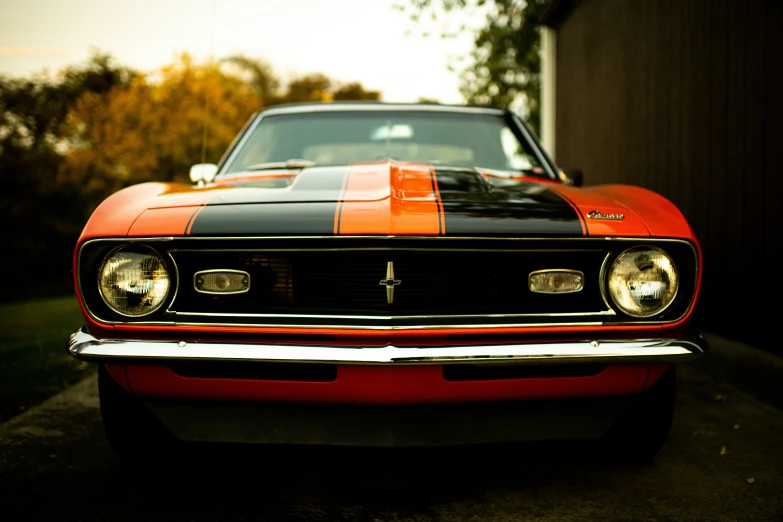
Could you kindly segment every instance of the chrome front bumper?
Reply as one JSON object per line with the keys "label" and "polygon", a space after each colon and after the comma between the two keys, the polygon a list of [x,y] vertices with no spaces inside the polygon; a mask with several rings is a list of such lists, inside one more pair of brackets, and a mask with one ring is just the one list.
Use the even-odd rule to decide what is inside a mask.
{"label": "chrome front bumper", "polygon": [[467,346],[401,347],[390,345],[379,347],[351,347],[189,342],[97,339],[81,329],[71,335],[68,345],[69,354],[79,359],[96,362],[152,363],[179,360],[196,360],[316,363],[370,365],[410,365],[459,363],[500,363],[505,362],[539,364],[556,363],[616,364],[621,363],[677,363],[695,359],[707,350],[706,340],[698,333],[689,333],[681,339],[585,341]]}

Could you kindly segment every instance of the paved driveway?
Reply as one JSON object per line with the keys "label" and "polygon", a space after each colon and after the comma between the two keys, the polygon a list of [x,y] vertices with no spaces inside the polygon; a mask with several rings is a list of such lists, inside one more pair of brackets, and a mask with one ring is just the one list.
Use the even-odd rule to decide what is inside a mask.
{"label": "paved driveway", "polygon": [[191,465],[182,473],[128,477],[110,450],[102,434],[94,376],[0,427],[0,520],[81,520],[185,521],[246,520],[445,521],[556,520],[783,520],[783,412],[723,385],[719,385],[691,366],[681,367],[678,407],[670,440],[652,464],[628,468],[609,467],[595,460],[589,445],[534,445],[437,451],[341,450],[246,452],[227,450],[191,453]]}

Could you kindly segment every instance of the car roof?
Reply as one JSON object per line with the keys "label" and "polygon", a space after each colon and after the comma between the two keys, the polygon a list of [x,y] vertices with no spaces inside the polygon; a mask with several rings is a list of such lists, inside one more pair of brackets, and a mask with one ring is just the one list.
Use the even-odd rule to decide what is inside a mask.
{"label": "car roof", "polygon": [[324,112],[363,111],[418,111],[485,114],[501,115],[507,112],[498,108],[463,105],[454,105],[434,103],[398,103],[367,101],[342,101],[338,102],[318,102],[285,104],[273,106],[259,112],[263,115]]}

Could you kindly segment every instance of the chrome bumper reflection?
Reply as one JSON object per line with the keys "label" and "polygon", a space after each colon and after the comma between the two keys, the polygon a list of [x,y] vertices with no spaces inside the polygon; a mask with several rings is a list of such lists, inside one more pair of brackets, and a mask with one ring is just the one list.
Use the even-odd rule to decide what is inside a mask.
{"label": "chrome bumper reflection", "polygon": [[70,355],[83,360],[101,362],[162,362],[168,360],[216,360],[350,364],[439,364],[460,362],[481,363],[507,362],[540,364],[551,363],[590,363],[594,364],[631,363],[673,363],[691,360],[706,352],[707,343],[700,334],[690,334],[682,339],[605,341],[575,341],[569,342],[466,346],[412,347],[399,347],[391,345],[380,347],[349,347],[254,344],[116,340],[112,339],[99,340],[81,329],[70,336],[68,347]]}

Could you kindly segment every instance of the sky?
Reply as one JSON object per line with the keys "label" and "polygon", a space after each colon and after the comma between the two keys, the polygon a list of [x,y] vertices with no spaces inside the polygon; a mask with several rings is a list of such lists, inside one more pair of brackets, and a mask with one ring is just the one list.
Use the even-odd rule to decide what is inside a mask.
{"label": "sky", "polygon": [[[381,90],[384,101],[415,101],[422,97],[446,103],[461,103],[458,73],[449,71],[447,65],[470,52],[473,37],[467,30],[451,40],[421,34],[445,27],[432,22],[417,24],[391,6],[403,0],[0,0],[0,76],[28,76],[44,70],[55,72],[65,66],[86,60],[94,49],[109,53],[121,64],[147,72],[172,62],[177,54],[186,51],[201,61],[239,53],[266,60],[283,80],[302,74],[320,71],[334,80],[343,82],[360,81],[368,90]],[[458,26],[466,15],[452,13],[446,23],[452,28]],[[480,21],[474,17],[463,20],[471,27]]]}

